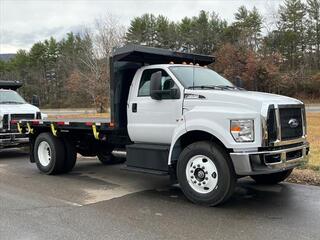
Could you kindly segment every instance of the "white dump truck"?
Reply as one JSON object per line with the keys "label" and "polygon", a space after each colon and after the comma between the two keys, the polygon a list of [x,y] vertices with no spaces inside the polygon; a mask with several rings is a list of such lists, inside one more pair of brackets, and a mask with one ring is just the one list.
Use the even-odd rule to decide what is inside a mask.
{"label": "white dump truck", "polygon": [[40,171],[49,174],[59,174],[71,171],[76,161],[77,153],[87,156],[96,156],[105,164],[123,161],[129,170],[155,174],[168,175],[179,184],[186,197],[194,203],[213,206],[223,203],[232,195],[238,178],[250,175],[257,183],[276,184],[289,176],[293,168],[303,164],[307,159],[309,145],[307,141],[305,107],[300,100],[278,95],[248,91],[238,87],[206,66],[214,62],[214,57],[140,46],[130,45],[115,50],[113,56],[110,60],[111,80],[110,84],[111,118],[103,121],[82,121],[70,120],[66,121],[22,120],[13,122],[22,132],[29,135],[31,146],[30,156],[31,162],[35,162]]}

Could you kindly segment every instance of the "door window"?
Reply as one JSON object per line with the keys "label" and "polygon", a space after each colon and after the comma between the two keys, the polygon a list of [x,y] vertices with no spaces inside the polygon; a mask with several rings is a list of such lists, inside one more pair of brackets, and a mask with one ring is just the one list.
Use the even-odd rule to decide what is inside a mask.
{"label": "door window", "polygon": [[[167,72],[162,69],[146,69],[142,74],[141,80],[139,86],[138,97],[141,97],[150,96],[150,82],[152,74],[156,72],[161,71],[162,74],[161,85],[162,90],[178,89],[178,87],[173,80],[168,74]],[[168,94],[168,96],[163,95],[163,99],[170,99],[170,94]]]}

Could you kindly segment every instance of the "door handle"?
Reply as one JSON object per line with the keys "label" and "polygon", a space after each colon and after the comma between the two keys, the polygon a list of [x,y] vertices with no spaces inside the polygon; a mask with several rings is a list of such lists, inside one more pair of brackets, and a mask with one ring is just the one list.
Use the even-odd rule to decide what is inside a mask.
{"label": "door handle", "polygon": [[137,112],[137,103],[132,103],[132,112]]}

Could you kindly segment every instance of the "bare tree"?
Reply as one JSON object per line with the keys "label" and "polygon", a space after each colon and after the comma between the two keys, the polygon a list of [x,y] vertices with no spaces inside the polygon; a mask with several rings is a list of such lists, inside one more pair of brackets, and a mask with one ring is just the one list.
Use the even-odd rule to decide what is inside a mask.
{"label": "bare tree", "polygon": [[81,56],[80,63],[83,67],[80,67],[80,74],[85,81],[86,92],[89,94],[95,106],[99,112],[106,111],[109,106],[110,76],[109,67],[109,58],[112,54],[114,48],[122,46],[124,42],[125,29],[113,15],[107,15],[103,18],[96,19],[94,30],[85,29],[82,35],[83,39],[81,49],[83,53]]}

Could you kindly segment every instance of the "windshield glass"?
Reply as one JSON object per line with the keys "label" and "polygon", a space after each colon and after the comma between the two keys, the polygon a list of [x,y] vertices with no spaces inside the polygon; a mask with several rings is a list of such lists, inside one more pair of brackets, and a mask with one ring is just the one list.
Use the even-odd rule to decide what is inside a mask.
{"label": "windshield glass", "polygon": [[169,67],[169,68],[176,77],[182,84],[185,88],[198,88],[200,87],[205,89],[207,87],[234,87],[232,83],[226,79],[224,78],[214,71],[210,69],[199,67],[193,66],[195,67],[189,66],[171,66],[173,67]]}
{"label": "windshield glass", "polygon": [[25,103],[25,101],[17,92],[13,91],[0,91],[0,104],[21,104]]}

